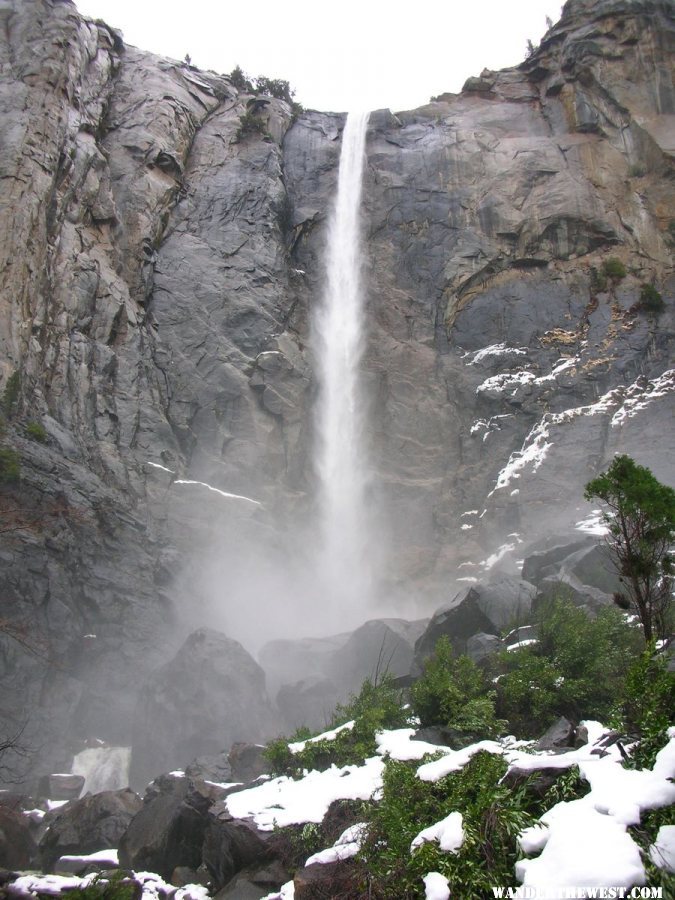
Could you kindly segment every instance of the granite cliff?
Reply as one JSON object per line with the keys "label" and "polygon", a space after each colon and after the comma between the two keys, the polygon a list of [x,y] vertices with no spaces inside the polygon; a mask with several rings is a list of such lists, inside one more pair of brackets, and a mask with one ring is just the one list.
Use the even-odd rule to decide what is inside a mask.
{"label": "granite cliff", "polygon": [[[30,708],[29,729],[47,767],[67,766],[78,741],[94,734],[112,744],[129,744],[137,687],[171,657],[189,629],[212,624],[255,647],[262,639],[292,634],[298,617],[320,623],[320,603],[301,577],[312,513],[312,358],[308,343],[312,305],[321,292],[325,222],[334,188],[344,114],[296,112],[284,100],[239,90],[229,78],[130,48],[111,27],[81,17],[72,3],[54,0],[5,0],[0,5],[0,384],[5,410],[2,503],[2,674],[10,721],[19,722]],[[548,534],[563,534],[587,514],[582,486],[620,449],[673,483],[675,452],[672,439],[675,205],[675,94],[672,73],[675,16],[669,0],[569,0],[558,22],[522,66],[469,78],[461,94],[442,94],[416,111],[371,113],[365,189],[369,339],[365,365],[371,397],[371,432],[390,604],[363,617],[400,610],[428,616],[460,577],[477,577],[498,562],[507,569]]]}

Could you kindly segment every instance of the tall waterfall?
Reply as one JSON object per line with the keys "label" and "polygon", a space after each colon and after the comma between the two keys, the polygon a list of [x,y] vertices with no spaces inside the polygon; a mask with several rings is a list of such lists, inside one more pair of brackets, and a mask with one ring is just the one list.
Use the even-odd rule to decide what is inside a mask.
{"label": "tall waterfall", "polygon": [[353,113],[348,116],[343,133],[336,198],[329,225],[326,265],[326,289],[314,321],[314,340],[319,386],[316,419],[317,436],[316,467],[319,484],[320,539],[319,564],[323,591],[327,594],[326,619],[338,625],[368,602],[371,585],[368,516],[366,492],[369,470],[364,435],[366,412],[360,372],[364,346],[364,326],[360,210],[368,113]]}

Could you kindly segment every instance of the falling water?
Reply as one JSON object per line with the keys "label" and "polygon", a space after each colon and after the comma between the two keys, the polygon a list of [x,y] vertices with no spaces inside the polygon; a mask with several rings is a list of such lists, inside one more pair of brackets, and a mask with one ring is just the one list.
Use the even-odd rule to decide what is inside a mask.
{"label": "falling water", "polygon": [[326,268],[326,290],[314,322],[314,337],[318,371],[317,435],[316,466],[319,482],[319,508],[321,517],[319,566],[329,608],[324,610],[329,620],[340,622],[368,602],[371,587],[370,556],[368,549],[368,512],[366,500],[368,468],[364,434],[365,406],[360,371],[364,340],[360,207],[368,113],[348,115],[343,134],[337,195],[329,226]]}

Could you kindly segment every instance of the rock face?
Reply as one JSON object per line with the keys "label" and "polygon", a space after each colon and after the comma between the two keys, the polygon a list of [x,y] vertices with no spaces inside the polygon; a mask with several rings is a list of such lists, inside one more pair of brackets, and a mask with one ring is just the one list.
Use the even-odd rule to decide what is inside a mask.
{"label": "rock face", "polygon": [[155,774],[185,765],[195,756],[214,754],[239,738],[257,740],[271,737],[278,731],[276,719],[266,694],[264,673],[240,644],[211,629],[200,629],[189,636],[174,658],[152,674],[140,692],[134,719],[130,779],[132,784],[142,790]]}
{"label": "rock face", "polygon": [[[335,187],[343,116],[309,111],[295,117],[284,100],[247,95],[223,77],[126,47],[114,29],[82,18],[70,1],[8,0],[0,11],[0,298],[0,392],[7,422],[0,442],[19,460],[20,479],[3,455],[0,488],[3,616],[30,645],[3,635],[3,713],[11,724],[32,708],[25,742],[45,748],[32,761],[37,772],[67,771],[73,752],[68,738],[94,735],[117,747],[130,744],[136,689],[178,649],[183,635],[206,623],[256,648],[271,638],[320,632],[321,602],[304,575],[311,552],[313,382],[309,319],[321,290],[326,215]],[[370,433],[380,511],[387,604],[362,616],[398,615],[413,595],[418,617],[449,601],[457,576],[481,578],[499,566],[516,575],[518,559],[551,528],[561,534],[587,515],[582,486],[620,449],[672,483],[675,449],[666,434],[673,407],[673,248],[675,90],[672,83],[673,10],[666,0],[571,0],[534,54],[521,66],[471,79],[460,95],[443,94],[417,111],[371,114],[364,202],[369,336],[364,366],[371,397]],[[666,306],[659,315],[641,301],[644,286],[654,284]],[[264,123],[259,133],[238,133],[247,108]]]}

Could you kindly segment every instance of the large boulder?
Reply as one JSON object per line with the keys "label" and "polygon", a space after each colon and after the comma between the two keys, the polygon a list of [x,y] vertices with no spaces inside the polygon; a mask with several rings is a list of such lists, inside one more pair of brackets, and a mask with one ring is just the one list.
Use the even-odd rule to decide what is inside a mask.
{"label": "large boulder", "polygon": [[475,640],[470,645],[470,640],[479,634],[484,635],[497,635],[508,627],[512,627],[527,620],[531,612],[532,604],[537,592],[535,587],[528,582],[504,574],[489,582],[476,584],[459,592],[451,601],[436,612],[415,646],[415,660],[418,668],[431,653],[440,637],[447,636],[456,655],[468,653],[470,648],[475,653]]}
{"label": "large boulder", "polygon": [[191,633],[173,659],[152,674],[141,690],[134,718],[130,782],[141,789],[154,775],[185,765],[194,757],[215,754],[237,741],[258,741],[267,739],[278,731],[275,714],[267,697],[264,672],[241,644],[212,629],[203,628]]}
{"label": "large boulder", "polygon": [[37,847],[32,835],[29,820],[19,812],[5,806],[0,806],[0,866],[9,869],[23,869],[28,868],[33,864]]}
{"label": "large boulder", "polygon": [[213,888],[217,890],[225,886],[244,868],[251,870],[263,866],[272,861],[273,853],[269,843],[271,833],[258,832],[254,825],[247,821],[234,819],[222,803],[215,803],[208,816],[208,822],[204,835],[202,862],[208,873]]}
{"label": "large boulder", "polygon": [[59,857],[70,854],[86,854],[106,849],[117,848],[122,837],[130,823],[142,806],[141,798],[128,788],[118,791],[109,791],[93,795],[89,794],[79,800],[71,801],[47,817],[48,828],[40,842],[39,851],[41,866],[46,871],[51,871]]}
{"label": "large boulder", "polygon": [[142,806],[131,821],[119,844],[119,860],[121,866],[139,871],[152,871],[169,880],[175,868],[183,866],[196,871],[202,860],[202,847],[207,824],[207,812],[213,801],[209,793],[199,789],[201,782],[194,782],[184,776],[163,775],[150,785],[144,799]]}

